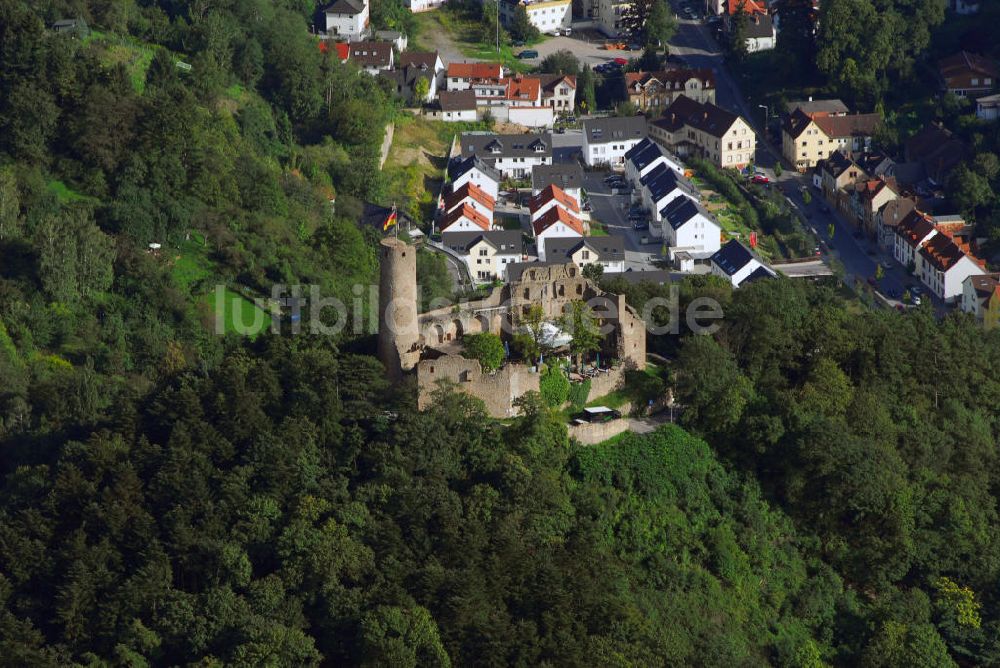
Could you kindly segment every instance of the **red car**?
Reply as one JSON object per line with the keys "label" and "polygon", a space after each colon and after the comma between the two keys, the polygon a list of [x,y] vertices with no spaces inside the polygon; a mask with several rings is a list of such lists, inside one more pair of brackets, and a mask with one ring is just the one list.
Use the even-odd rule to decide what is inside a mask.
{"label": "red car", "polygon": [[628,60],[624,58],[620,57],[618,57],[613,59],[613,62],[619,65],[624,66],[628,64]]}
{"label": "red car", "polygon": [[766,175],[760,174],[755,174],[752,179],[753,183],[761,184],[765,184],[769,183],[769,179]]}

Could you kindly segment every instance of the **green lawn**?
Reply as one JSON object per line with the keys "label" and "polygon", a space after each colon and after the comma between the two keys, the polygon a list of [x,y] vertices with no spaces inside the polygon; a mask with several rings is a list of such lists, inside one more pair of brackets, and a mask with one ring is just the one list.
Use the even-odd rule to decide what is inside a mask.
{"label": "green lawn", "polygon": [[448,152],[454,137],[462,132],[489,129],[485,123],[453,123],[431,120],[424,116],[404,112],[397,115],[392,145],[383,169],[387,184],[384,205],[395,203],[400,209],[418,220],[429,220],[432,215],[436,196],[444,179]]}
{"label": "green lawn", "polygon": [[592,219],[589,224],[590,224],[590,236],[608,236],[608,232],[606,228],[605,224],[595,219]]}
{"label": "green lawn", "polygon": [[199,234],[193,234],[191,239],[182,243],[174,253],[174,262],[171,272],[176,284],[185,291],[189,291],[194,284],[210,276],[214,265],[207,256],[207,247],[203,237]]}
{"label": "green lawn", "polygon": [[[253,338],[270,327],[271,319],[269,314],[233,290],[226,288],[223,299],[223,329],[225,334],[235,333],[245,335]],[[216,293],[214,291],[203,296],[202,300],[208,304],[213,314],[218,318]],[[252,327],[253,323],[258,323],[258,327]],[[238,330],[237,324],[241,325]]]}
{"label": "green lawn", "polygon": [[426,46],[426,36],[442,30],[446,32],[466,57],[492,62],[501,62],[506,69],[517,72],[530,72],[534,67],[516,58],[516,52],[542,42],[544,38],[530,42],[524,47],[513,48],[508,44],[502,44],[498,55],[495,40],[481,40],[481,25],[473,17],[459,9],[445,6],[439,9],[420,13],[414,16],[418,26],[416,44],[422,47]]}
{"label": "green lawn", "polygon": [[63,182],[58,180],[53,180],[48,182],[47,186],[50,191],[56,195],[61,204],[84,201],[97,202],[96,198],[79,193],[72,189]]}

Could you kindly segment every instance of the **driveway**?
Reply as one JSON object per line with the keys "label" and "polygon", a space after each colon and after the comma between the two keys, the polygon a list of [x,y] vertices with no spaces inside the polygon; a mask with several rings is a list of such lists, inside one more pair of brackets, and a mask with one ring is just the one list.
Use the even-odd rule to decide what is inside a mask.
{"label": "driveway", "polygon": [[604,224],[609,235],[624,237],[626,261],[626,269],[641,271],[659,269],[653,262],[659,258],[660,242],[642,244],[641,240],[644,236],[652,239],[648,231],[635,231],[627,219],[628,209],[630,205],[630,195],[612,194],[610,188],[602,181],[610,172],[596,171],[584,173],[584,186],[592,205],[591,218]]}

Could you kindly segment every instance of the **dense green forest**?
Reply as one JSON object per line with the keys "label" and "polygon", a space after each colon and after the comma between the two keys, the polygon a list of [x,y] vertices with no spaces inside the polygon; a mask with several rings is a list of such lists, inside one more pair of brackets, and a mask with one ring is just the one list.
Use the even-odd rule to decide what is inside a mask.
{"label": "dense green forest", "polygon": [[[568,440],[564,422],[530,395],[521,418],[500,424],[464,395],[442,391],[429,412],[416,412],[411,386],[387,387],[367,337],[216,336],[212,328],[211,288],[224,284],[235,301],[267,293],[273,283],[313,283],[349,301],[351,285],[375,279],[374,235],[357,226],[362,201],[382,200],[377,148],[396,105],[381,83],[323,55],[308,31],[314,3],[299,1],[0,0],[0,665],[603,665],[951,666],[1000,664],[1000,521],[997,517],[1000,339],[958,315],[939,322],[925,308],[904,315],[861,311],[831,287],[771,281],[737,291],[703,278],[682,285],[682,306],[698,296],[714,296],[727,312],[723,327],[711,337],[662,337],[649,344],[672,359],[682,424],[585,448]],[[50,24],[67,16],[86,19],[87,35],[55,34]],[[661,291],[652,285],[619,285],[637,307]],[[407,20],[395,2],[381,2],[372,11],[387,25]]]}

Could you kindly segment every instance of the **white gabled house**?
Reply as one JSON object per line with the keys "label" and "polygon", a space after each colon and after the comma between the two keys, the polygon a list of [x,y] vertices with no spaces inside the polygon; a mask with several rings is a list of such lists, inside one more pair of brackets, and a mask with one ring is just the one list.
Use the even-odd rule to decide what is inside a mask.
{"label": "white gabled house", "polygon": [[495,207],[495,198],[491,197],[486,191],[480,188],[474,183],[470,181],[465,183],[451,193],[442,198],[442,211],[447,214],[462,206],[469,206],[488,219],[492,225]]}
{"label": "white gabled house", "polygon": [[369,5],[367,0],[336,0],[319,9],[324,18],[324,29],[325,33],[339,37],[351,42],[360,40],[367,34],[369,23]]}
{"label": "white gabled house", "polygon": [[706,209],[694,200],[687,197],[678,197],[671,201],[661,212],[663,220],[663,239],[668,248],[668,253],[671,260],[678,251],[685,251],[694,258],[705,258],[719,250],[721,245],[721,228]]}
{"label": "white gabled house", "polygon": [[675,172],[664,164],[661,164],[640,179],[641,188],[640,196],[643,207],[650,212],[652,224],[662,222],[662,210],[674,200],[680,197],[696,200],[700,200],[700,191],[689,181]]}
{"label": "white gabled house", "polygon": [[580,208],[578,202],[557,186],[553,184],[549,184],[537,194],[531,197],[528,201],[530,220],[533,223],[542,217],[553,207],[560,207],[576,217],[580,217]]}
{"label": "white gabled house", "polygon": [[545,213],[532,223],[532,228],[536,242],[539,260],[546,261],[545,245],[548,239],[573,237],[584,237],[584,228],[583,223],[580,219],[568,212],[561,206],[551,206]]}
{"label": "white gabled house", "polygon": [[669,154],[657,143],[646,137],[625,154],[625,176],[636,188],[640,187],[642,178],[651,172],[662,164],[676,172],[680,176],[684,176],[684,167],[678,159]]}
{"label": "white gabled house", "polygon": [[448,175],[452,185],[452,191],[457,190],[467,183],[473,183],[495,200],[499,192],[500,174],[490,166],[475,156],[471,156],[464,159],[456,157],[450,163],[448,169]]}
{"label": "white gabled house", "polygon": [[947,303],[952,303],[963,293],[963,282],[970,277],[987,274],[982,267],[953,239],[946,234],[938,233],[929,239],[917,252],[916,273],[931,292]]}
{"label": "white gabled house", "polygon": [[711,270],[713,275],[719,276],[729,281],[733,287],[739,287],[747,282],[776,276],[774,272],[760,261],[752,252],[736,240],[730,240],[711,256]]}
{"label": "white gabled house", "polygon": [[482,283],[506,279],[506,267],[511,264],[524,261],[522,236],[520,231],[491,230],[482,232],[444,232],[441,236],[441,243],[463,259],[468,267],[471,275],[476,282]]}
{"label": "white gabled house", "polygon": [[442,233],[446,231],[455,232],[481,232],[490,230],[492,226],[491,220],[466,203],[445,214],[440,221],[439,228]]}
{"label": "white gabled house", "polygon": [[607,273],[620,273],[625,271],[625,261],[624,238],[620,236],[609,236],[574,238],[576,237],[551,238],[545,243],[546,262],[573,262],[581,269],[591,264],[600,264]]}
{"label": "white gabled house", "polygon": [[647,122],[643,115],[627,117],[612,117],[588,119],[583,121],[583,160],[588,166],[607,165],[614,167],[622,166],[627,152],[647,137]]}

